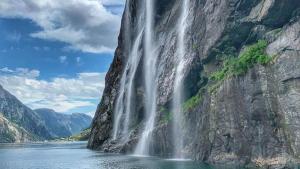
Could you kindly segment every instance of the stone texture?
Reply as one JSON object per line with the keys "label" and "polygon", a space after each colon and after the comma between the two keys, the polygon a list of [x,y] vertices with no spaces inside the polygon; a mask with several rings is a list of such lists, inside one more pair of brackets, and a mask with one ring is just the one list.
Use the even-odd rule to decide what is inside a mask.
{"label": "stone texture", "polygon": [[[245,45],[251,44],[260,39],[266,39],[269,43],[267,50],[268,54],[277,57],[269,66],[256,66],[245,75],[227,79],[217,90],[214,94],[204,92],[202,102],[193,109],[185,113],[185,153],[189,158],[213,163],[240,164],[245,165],[252,163],[273,164],[276,160],[282,162],[277,168],[283,166],[289,161],[293,161],[299,157],[300,111],[300,80],[300,50],[300,21],[299,16],[300,0],[289,0],[285,1],[277,0],[191,0],[191,7],[189,11],[189,27],[186,38],[187,44],[187,51],[186,56],[188,60],[185,71],[185,93],[187,98],[196,94],[200,88],[210,84],[208,78],[210,74],[221,67],[223,56],[231,54],[238,55]],[[180,0],[166,1],[157,0],[155,16],[155,44],[159,58],[158,68],[159,72],[158,89],[158,106],[157,127],[153,135],[152,150],[151,154],[168,157],[172,148],[171,122],[161,122],[166,112],[160,110],[161,106],[169,110],[172,98],[175,64],[174,56],[177,48],[176,24],[180,10]],[[124,144],[112,142],[110,138],[112,130],[113,110],[124,65],[128,57],[126,49],[126,43],[129,39],[125,35],[125,16],[124,14],[118,46],[113,63],[106,77],[106,86],[102,100],[98,107],[93,123],[92,132],[89,142],[89,148],[115,152],[131,153],[135,147],[144,122],[143,99],[144,89],[142,79],[143,73],[141,65],[135,79],[136,91],[135,96],[134,126],[129,141]],[[139,7],[144,1],[130,1],[128,8],[130,12],[130,34],[134,36],[137,32],[136,20]]]}

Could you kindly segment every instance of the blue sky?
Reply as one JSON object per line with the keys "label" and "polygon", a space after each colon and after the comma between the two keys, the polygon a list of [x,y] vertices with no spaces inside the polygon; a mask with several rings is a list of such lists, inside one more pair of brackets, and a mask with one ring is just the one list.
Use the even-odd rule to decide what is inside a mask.
{"label": "blue sky", "polygon": [[121,15],[123,11],[124,0],[72,0],[68,1],[52,0],[2,0],[0,4],[0,48],[0,83],[3,87],[16,96],[24,103],[32,109],[41,108],[50,108],[63,113],[68,113],[79,112],[93,114],[103,92],[105,75],[113,58],[113,53],[117,43],[117,37],[120,26]]}

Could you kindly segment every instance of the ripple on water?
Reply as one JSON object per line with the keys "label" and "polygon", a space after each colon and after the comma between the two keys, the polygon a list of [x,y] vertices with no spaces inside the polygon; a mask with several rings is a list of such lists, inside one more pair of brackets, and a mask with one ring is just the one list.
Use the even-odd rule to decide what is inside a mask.
{"label": "ripple on water", "polygon": [[28,144],[0,144],[0,169],[216,169],[206,165],[188,160],[174,159],[163,159],[152,157],[145,157],[127,156],[115,154],[104,154],[86,149],[86,142],[76,142],[74,143],[66,143]]}

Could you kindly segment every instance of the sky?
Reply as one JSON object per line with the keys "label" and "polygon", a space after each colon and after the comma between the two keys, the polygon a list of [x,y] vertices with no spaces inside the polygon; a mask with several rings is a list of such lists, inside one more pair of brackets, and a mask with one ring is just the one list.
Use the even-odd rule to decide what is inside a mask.
{"label": "sky", "polygon": [[60,0],[0,0],[0,84],[7,90],[14,95],[27,106],[33,109],[44,108],[48,108],[63,113],[84,113],[93,115],[100,100],[105,86],[105,75],[108,70],[113,58],[113,54],[117,44],[117,38],[120,27],[121,16],[123,11],[125,0],[68,0],[64,1]]}

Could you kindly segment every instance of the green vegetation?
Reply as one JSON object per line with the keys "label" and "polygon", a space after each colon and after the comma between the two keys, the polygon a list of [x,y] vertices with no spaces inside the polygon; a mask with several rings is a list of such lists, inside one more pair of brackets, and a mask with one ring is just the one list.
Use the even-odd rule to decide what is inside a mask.
{"label": "green vegetation", "polygon": [[265,51],[267,46],[267,42],[263,40],[259,40],[258,42],[250,46],[246,47],[246,49],[237,57],[234,56],[234,53],[236,53],[236,48],[226,46],[223,52],[217,49],[213,49],[217,60],[223,60],[223,66],[220,70],[215,72],[211,74],[210,79],[212,83],[210,83],[202,87],[197,94],[189,99],[183,104],[183,108],[184,112],[190,111],[200,104],[203,99],[203,96],[206,90],[207,90],[211,93],[215,91],[222,83],[225,79],[231,76],[237,76],[245,74],[252,67],[257,64],[266,65],[271,62],[273,58],[267,55]]}
{"label": "green vegetation", "polygon": [[167,123],[172,120],[173,117],[171,112],[169,112],[166,108],[162,107],[161,106],[160,111],[163,115],[161,121],[159,121],[163,124]]}
{"label": "green vegetation", "polygon": [[202,101],[203,97],[202,97],[205,91],[205,88],[202,88],[202,90],[201,88],[197,94],[186,101],[185,102],[183,105],[183,111],[185,112],[189,111],[197,106]]}
{"label": "green vegetation", "polygon": [[91,132],[91,128],[89,128],[82,131],[82,132],[76,135],[68,137],[69,138],[67,138],[63,140],[72,141],[87,141],[89,138]]}
{"label": "green vegetation", "polygon": [[239,57],[235,58],[232,57],[225,60],[222,69],[214,73],[210,76],[210,79],[218,83],[210,87],[210,91],[214,91],[220,83],[221,82],[227,78],[231,76],[237,76],[245,74],[246,72],[256,64],[267,65],[272,59],[272,57],[268,56],[265,51],[267,46],[267,42],[262,40],[261,40],[254,44],[248,47],[241,53]]}

